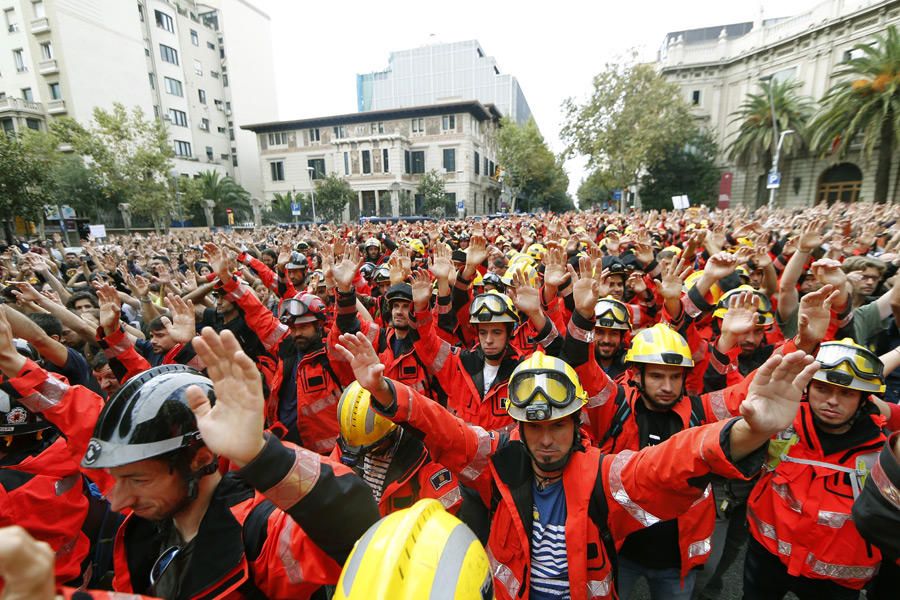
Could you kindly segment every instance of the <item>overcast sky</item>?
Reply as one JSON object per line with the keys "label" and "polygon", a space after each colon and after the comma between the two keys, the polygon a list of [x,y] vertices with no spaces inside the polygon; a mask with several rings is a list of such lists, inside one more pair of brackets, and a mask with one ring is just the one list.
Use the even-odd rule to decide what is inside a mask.
{"label": "overcast sky", "polygon": [[[564,149],[557,135],[561,126],[561,102],[568,97],[585,98],[590,92],[591,80],[603,64],[625,54],[630,47],[638,48],[646,60],[652,60],[667,32],[754,20],[762,9],[764,18],[783,17],[806,11],[821,0],[772,0],[739,2],[732,0],[684,0],[680,2],[636,0],[557,0],[531,3],[505,0],[458,0],[446,2],[386,0],[371,2],[328,0],[249,0],[271,15],[280,120],[356,112],[356,74],[385,69],[391,51],[413,48],[431,43],[477,39],[486,53],[496,58],[500,71],[517,77],[539,127],[555,153]],[[573,195],[584,175],[580,160],[567,163]]]}

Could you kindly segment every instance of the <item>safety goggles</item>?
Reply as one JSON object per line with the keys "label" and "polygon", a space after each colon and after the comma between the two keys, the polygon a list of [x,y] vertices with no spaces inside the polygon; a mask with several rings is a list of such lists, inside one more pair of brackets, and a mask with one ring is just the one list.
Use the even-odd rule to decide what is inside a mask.
{"label": "safety goggles", "polygon": [[150,572],[149,578],[151,586],[155,586],[163,574],[171,565],[181,552],[183,548],[179,546],[171,546],[162,552],[153,565]]}
{"label": "safety goggles", "polygon": [[471,317],[482,322],[490,322],[494,316],[508,315],[513,316],[502,297],[495,294],[485,294],[476,297],[473,301],[470,311]]}
{"label": "safety goggles", "polygon": [[309,314],[309,307],[304,303],[296,299],[285,300],[281,308],[279,320],[283,324],[289,325],[295,322],[298,318],[306,316]]}
{"label": "safety goggles", "polygon": [[842,364],[846,364],[859,378],[869,380],[879,380],[883,378],[883,365],[878,357],[871,352],[863,348],[855,348],[835,343],[825,343],[820,346],[816,358],[829,381],[841,385],[849,385],[853,377],[850,373],[833,370]]}
{"label": "safety goggles", "polygon": [[508,394],[509,400],[515,407],[520,408],[532,405],[547,404],[556,408],[564,408],[570,405],[575,399],[575,390],[571,382],[561,372],[548,370],[530,370],[517,374],[509,383]]}
{"label": "safety goggles", "polygon": [[595,325],[598,327],[612,327],[615,325],[627,325],[629,322],[629,318],[625,308],[617,303],[607,302],[598,303],[595,313]]}

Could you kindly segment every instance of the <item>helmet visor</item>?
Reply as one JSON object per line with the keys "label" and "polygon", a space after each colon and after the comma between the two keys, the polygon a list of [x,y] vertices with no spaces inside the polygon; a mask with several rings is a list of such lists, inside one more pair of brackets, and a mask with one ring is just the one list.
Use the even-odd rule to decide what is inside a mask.
{"label": "helmet visor", "polygon": [[506,315],[513,316],[508,307],[501,296],[494,294],[483,294],[474,299],[471,306],[470,313],[472,319],[481,322],[490,322],[495,317]]}
{"label": "helmet visor", "polygon": [[598,303],[595,312],[595,327],[612,328],[618,326],[629,326],[629,318],[624,307],[616,303],[606,301]]}
{"label": "helmet visor", "polygon": [[295,298],[291,298],[284,301],[281,308],[279,319],[281,323],[289,325],[296,322],[303,317],[309,316],[309,308],[307,304]]}
{"label": "helmet visor", "polygon": [[508,391],[509,395],[509,401],[518,408],[522,408],[532,404],[545,403],[557,408],[564,408],[570,405],[575,399],[575,389],[565,375],[557,371],[545,370],[519,372],[510,382]]}
{"label": "helmet visor", "polygon": [[821,345],[816,357],[823,370],[828,371],[837,367],[843,363],[847,364],[860,379],[883,379],[883,364],[873,353],[863,348],[856,348],[836,343],[827,343]]}

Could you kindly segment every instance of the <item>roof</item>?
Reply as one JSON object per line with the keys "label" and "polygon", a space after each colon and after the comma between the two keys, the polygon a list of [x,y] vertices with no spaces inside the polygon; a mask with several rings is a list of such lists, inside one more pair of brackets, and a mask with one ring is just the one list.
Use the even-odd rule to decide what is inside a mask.
{"label": "roof", "polygon": [[309,118],[305,119],[241,125],[241,129],[252,131],[256,133],[267,133],[280,131],[363,123],[388,120],[441,115],[451,113],[466,112],[471,114],[481,121],[492,120],[500,120],[501,114],[494,104],[483,104],[476,100],[467,100],[410,107],[361,112]]}

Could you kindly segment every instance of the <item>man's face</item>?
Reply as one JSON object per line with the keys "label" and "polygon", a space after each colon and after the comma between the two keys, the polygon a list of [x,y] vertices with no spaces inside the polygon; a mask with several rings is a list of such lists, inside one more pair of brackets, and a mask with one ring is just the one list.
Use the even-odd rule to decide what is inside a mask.
{"label": "man's face", "polygon": [[81,315],[92,311],[94,307],[90,300],[83,298],[77,300],[73,306],[75,314]]}
{"label": "man's face", "polygon": [[479,343],[486,356],[491,357],[499,357],[505,349],[508,341],[508,334],[507,325],[500,323],[489,323],[485,324],[477,324]]}
{"label": "man's face", "polygon": [[150,342],[152,349],[155,354],[164,354],[170,350],[175,346],[175,342],[165,329],[159,330],[150,330]]}
{"label": "man's face", "polygon": [[624,296],[624,276],[612,276],[607,279],[609,287],[609,295],[615,299],[622,301]]}
{"label": "man's face", "polygon": [[751,353],[758,349],[765,339],[765,329],[760,327],[754,327],[749,331],[738,336],[738,344],[740,347],[742,353]]}
{"label": "man's face", "polygon": [[820,423],[828,428],[839,430],[844,427],[857,411],[862,397],[862,392],[819,381],[814,380],[810,382],[808,390],[808,399],[810,407]]}
{"label": "man's face", "polygon": [[62,327],[62,340],[65,345],[69,347],[76,348],[84,343],[81,337],[73,330],[64,325]]}
{"label": "man's face", "polygon": [[260,259],[267,267],[272,268],[276,264],[276,260],[268,254],[262,254]]}
{"label": "man's face", "polygon": [[821,288],[823,284],[819,280],[814,277],[809,276],[804,278],[803,282],[800,285],[799,291],[801,295],[804,295],[816,291]]}
{"label": "man's face", "polygon": [[684,367],[672,365],[646,365],[644,371],[643,384],[645,395],[656,408],[663,409],[670,408],[682,397],[683,389]]}
{"label": "man's face", "polygon": [[107,394],[108,399],[121,387],[121,384],[108,365],[105,365],[99,369],[96,369],[92,371],[94,377],[97,381],[102,391]]}
{"label": "man's face", "polygon": [[523,422],[522,429],[524,440],[535,460],[537,467],[547,471],[542,467],[562,459],[572,446],[574,439],[574,432],[575,422],[573,418],[565,417],[554,421],[544,422]]}
{"label": "man's face", "polygon": [[749,284],[755,289],[761,289],[764,277],[765,270],[761,269],[756,269],[749,272]]}
{"label": "man's face", "polygon": [[604,359],[611,359],[616,352],[620,348],[623,337],[623,331],[604,327],[596,327],[594,340],[595,338],[597,353]]}
{"label": "man's face", "polygon": [[306,351],[314,344],[321,340],[321,332],[317,322],[310,322],[308,323],[292,324],[290,327],[290,332],[295,342],[297,349],[302,352]]}
{"label": "man's face", "polygon": [[225,296],[220,294],[216,299],[216,310],[219,315],[225,315],[231,313],[235,308],[234,304],[229,300],[225,298]]}
{"label": "man's face", "polygon": [[366,254],[369,261],[373,262],[379,258],[380,254],[380,249],[375,246],[368,246],[366,249]]}
{"label": "man's face", "polygon": [[384,295],[389,288],[390,286],[390,281],[387,281],[383,282],[379,282],[377,285],[377,289],[379,293],[379,295]]}
{"label": "man's face", "polygon": [[405,330],[409,329],[410,324],[409,319],[409,312],[410,302],[401,300],[395,300],[391,305],[392,326],[396,329]]}
{"label": "man's face", "polygon": [[305,282],[306,269],[288,269],[287,272],[288,276],[292,283],[295,287],[300,286]]}
{"label": "man's face", "polygon": [[113,511],[129,509],[138,517],[153,521],[158,521],[168,518],[183,502],[187,494],[187,485],[181,476],[165,461],[154,459],[150,459],[111,469],[109,471],[115,482],[108,496]]}
{"label": "man's face", "polygon": [[855,290],[859,295],[868,296],[873,294],[878,283],[881,277],[879,270],[873,267],[867,267],[861,271],[861,278],[858,284],[855,284]]}

